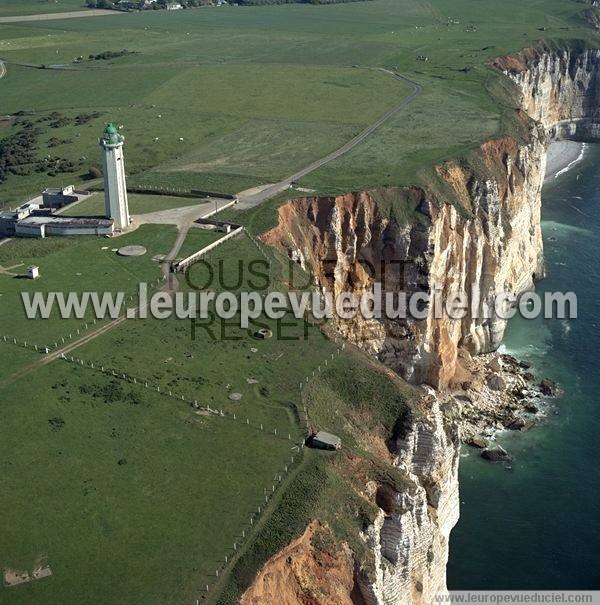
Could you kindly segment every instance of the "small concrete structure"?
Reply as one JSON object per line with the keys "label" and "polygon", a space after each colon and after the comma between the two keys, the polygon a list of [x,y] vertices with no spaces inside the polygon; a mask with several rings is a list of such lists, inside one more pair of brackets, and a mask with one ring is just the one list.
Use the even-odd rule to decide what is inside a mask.
{"label": "small concrete structure", "polygon": [[42,193],[43,204],[45,208],[59,209],[68,204],[78,201],[79,197],[75,192],[73,185],[60,188],[47,188]]}
{"label": "small concrete structure", "polygon": [[182,272],[189,266],[206,253],[220,245],[243,231],[244,227],[240,226],[234,225],[235,229],[232,231],[226,234],[218,240],[210,244],[178,262],[171,267],[172,271],[177,272]]}
{"label": "small concrete structure", "polygon": [[260,329],[254,333],[255,338],[264,339],[270,338],[274,335],[273,334],[271,330],[266,328],[262,328]]}
{"label": "small concrete structure", "polygon": [[16,216],[16,212],[12,211],[0,211],[0,236],[6,237],[10,237],[14,235],[15,231],[15,227],[17,219]]}
{"label": "small concrete structure", "polygon": [[17,223],[29,217],[34,211],[39,210],[39,204],[25,203],[16,209],[0,212],[0,235],[5,236],[10,236],[15,235]]}
{"label": "small concrete structure", "polygon": [[39,267],[37,266],[32,265],[27,268],[27,275],[29,279],[38,279],[40,276],[39,271]]}
{"label": "small concrete structure", "polygon": [[338,436],[328,433],[324,431],[320,431],[312,436],[309,441],[309,445],[315,448],[329,450],[337,450],[341,448],[341,440]]}
{"label": "small concrete structure", "polygon": [[73,202],[79,201],[90,194],[85,191],[75,191],[72,185],[61,189],[46,189],[41,196],[31,201],[24,203],[14,210],[0,212],[0,236],[7,237],[37,237],[42,238],[48,235],[111,235],[113,231],[113,222],[109,220],[84,217],[61,217],[53,215],[55,210]]}
{"label": "small concrete structure", "polygon": [[130,257],[136,257],[145,255],[147,251],[145,247],[140,245],[128,245],[118,249],[117,254],[121,256]]}

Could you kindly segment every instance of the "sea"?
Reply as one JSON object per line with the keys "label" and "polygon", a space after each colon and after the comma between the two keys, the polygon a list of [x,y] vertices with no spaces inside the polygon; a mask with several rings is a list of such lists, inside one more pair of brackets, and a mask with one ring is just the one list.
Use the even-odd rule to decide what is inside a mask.
{"label": "sea", "polygon": [[448,584],[450,590],[569,590],[600,589],[600,145],[587,145],[582,159],[545,184],[543,192],[542,224],[547,275],[536,287],[537,292],[572,291],[578,298],[578,318],[570,320],[513,318],[509,324],[502,350],[532,363],[532,369],[539,378],[547,377],[559,382],[565,393],[560,399],[549,402],[544,421],[528,432],[500,432],[496,439],[514,457],[510,466],[490,464],[481,459],[477,450],[463,445],[459,475],[461,517],[451,536]]}

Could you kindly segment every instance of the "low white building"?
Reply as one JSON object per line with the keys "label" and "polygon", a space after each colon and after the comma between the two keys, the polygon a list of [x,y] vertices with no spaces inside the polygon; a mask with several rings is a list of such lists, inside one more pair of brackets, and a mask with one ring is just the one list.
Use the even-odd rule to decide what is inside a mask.
{"label": "low white building", "polygon": [[88,217],[39,216],[31,216],[23,220],[16,222],[15,227],[14,235],[18,237],[32,237],[43,238],[47,236],[64,236],[87,235],[107,236],[113,234],[114,230],[114,223],[112,219]]}
{"label": "low white building", "polygon": [[39,267],[37,266],[32,265],[27,268],[27,275],[29,279],[36,279],[40,277],[39,271]]}

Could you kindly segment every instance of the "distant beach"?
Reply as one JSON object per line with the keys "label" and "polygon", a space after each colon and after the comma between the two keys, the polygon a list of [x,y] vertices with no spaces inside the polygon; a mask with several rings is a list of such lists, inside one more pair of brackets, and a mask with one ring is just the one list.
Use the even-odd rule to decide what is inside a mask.
{"label": "distant beach", "polygon": [[545,182],[551,181],[565,172],[577,163],[583,159],[585,152],[585,144],[572,141],[555,141],[549,146],[547,154],[547,160]]}

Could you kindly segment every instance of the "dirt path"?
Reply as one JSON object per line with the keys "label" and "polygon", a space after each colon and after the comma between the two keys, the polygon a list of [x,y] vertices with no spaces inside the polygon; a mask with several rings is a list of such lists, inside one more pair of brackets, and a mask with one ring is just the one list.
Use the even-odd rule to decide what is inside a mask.
{"label": "dirt path", "polygon": [[237,206],[239,210],[250,208],[263,202],[288,189],[293,182],[298,180],[312,172],[339,158],[363,142],[384,124],[414,100],[422,92],[422,86],[406,77],[384,68],[365,68],[383,72],[399,80],[409,84],[413,87],[413,91],[398,104],[390,109],[378,119],[341,147],[324,157],[314,162],[292,175],[277,183],[264,187],[259,192],[251,190],[238,194],[240,200]]}
{"label": "dirt path", "polygon": [[97,9],[87,10],[75,11],[60,13],[50,13],[14,16],[0,17],[0,24],[5,24],[23,22],[54,20],[77,18],[96,17],[125,14],[125,11],[120,11]]}
{"label": "dirt path", "polygon": [[43,356],[12,374],[0,382],[0,386],[4,387],[34,371],[54,361],[71,352],[77,348],[86,344],[94,339],[118,326],[126,320],[126,316],[124,315],[116,319],[87,334],[63,347]]}

